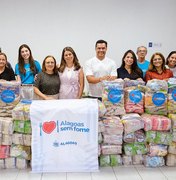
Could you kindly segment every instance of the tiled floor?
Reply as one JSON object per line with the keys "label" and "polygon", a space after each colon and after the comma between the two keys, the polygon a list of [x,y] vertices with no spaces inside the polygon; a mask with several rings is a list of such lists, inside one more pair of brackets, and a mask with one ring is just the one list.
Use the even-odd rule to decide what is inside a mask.
{"label": "tiled floor", "polygon": [[112,167],[106,167],[100,168],[100,171],[95,173],[41,173],[37,174],[31,173],[30,169],[25,170],[7,169],[1,169],[0,172],[0,180],[176,180],[176,167],[172,167],[152,168],[147,168],[143,166],[127,166],[129,167],[122,166],[118,166],[120,167],[116,167],[110,168]]}

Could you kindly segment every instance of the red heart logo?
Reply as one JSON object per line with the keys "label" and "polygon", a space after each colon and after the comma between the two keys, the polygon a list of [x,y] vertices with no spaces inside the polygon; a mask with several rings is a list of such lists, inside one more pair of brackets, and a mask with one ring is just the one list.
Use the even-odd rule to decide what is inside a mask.
{"label": "red heart logo", "polygon": [[56,127],[56,123],[53,121],[49,121],[51,122],[44,122],[42,128],[45,133],[50,134]]}

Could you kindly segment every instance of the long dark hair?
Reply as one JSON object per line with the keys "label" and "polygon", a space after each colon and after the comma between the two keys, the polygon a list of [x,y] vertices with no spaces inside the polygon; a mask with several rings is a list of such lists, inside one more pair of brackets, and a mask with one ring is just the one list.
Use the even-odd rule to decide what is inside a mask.
{"label": "long dark hair", "polygon": [[19,69],[20,73],[25,74],[26,72],[25,68],[24,67],[25,63],[23,57],[21,55],[21,49],[23,48],[27,48],[29,50],[30,54],[29,59],[30,69],[35,75],[36,71],[34,59],[32,55],[31,49],[30,49],[28,45],[24,44],[22,44],[19,48],[18,55],[18,59]]}
{"label": "long dark hair", "polygon": [[133,64],[131,66],[131,73],[134,73],[135,75],[135,73],[139,75],[140,77],[142,74],[142,70],[138,67],[137,63],[137,59],[135,53],[131,50],[127,50],[129,51],[126,51],[122,59],[122,62],[121,67],[125,68],[125,61],[124,60],[128,53],[131,53],[133,57]]}
{"label": "long dark hair", "polygon": [[176,51],[171,51],[166,59],[166,63],[168,66],[169,62],[169,60],[168,62],[169,58],[173,55],[171,54],[176,54]]}
{"label": "long dark hair", "polygon": [[74,70],[76,71],[80,69],[81,67],[79,63],[79,61],[75,52],[71,47],[65,47],[62,52],[61,61],[60,67],[59,68],[59,72],[63,73],[63,72],[66,67],[66,62],[64,58],[64,55],[65,51],[69,51],[73,54],[74,60],[73,58]]}

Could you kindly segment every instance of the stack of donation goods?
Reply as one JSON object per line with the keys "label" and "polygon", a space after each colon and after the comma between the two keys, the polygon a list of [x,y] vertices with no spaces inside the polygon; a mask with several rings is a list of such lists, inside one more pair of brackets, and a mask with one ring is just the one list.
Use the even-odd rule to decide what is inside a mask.
{"label": "stack of donation goods", "polygon": [[[98,146],[99,165],[102,166],[139,165],[143,165],[147,167],[176,166],[176,79],[171,78],[167,81],[161,80],[151,80],[146,83],[142,81],[132,80],[126,81],[119,79],[112,81],[103,81],[102,101],[98,101],[99,111]],[[27,168],[31,159],[31,136],[30,107],[33,94],[32,88],[26,86],[21,89],[21,85],[17,82],[0,82],[0,169],[7,168],[17,168],[22,169]]]}
{"label": "stack of donation goods", "polygon": [[160,167],[165,165],[170,166],[176,166],[176,79],[170,78],[167,82],[163,80],[151,80],[146,83],[142,81],[132,80],[126,81],[119,79],[111,82],[105,81],[102,83],[103,87],[102,102],[99,102],[99,162],[100,166],[107,166],[130,165],[142,164],[147,167]]}
{"label": "stack of donation goods", "polygon": [[13,81],[7,82],[9,81],[2,81],[4,82],[0,82],[0,169],[7,168],[14,168],[23,169],[27,168],[28,165],[31,158],[31,128],[30,123],[29,110],[30,104],[25,102],[21,102],[21,85],[19,82]]}

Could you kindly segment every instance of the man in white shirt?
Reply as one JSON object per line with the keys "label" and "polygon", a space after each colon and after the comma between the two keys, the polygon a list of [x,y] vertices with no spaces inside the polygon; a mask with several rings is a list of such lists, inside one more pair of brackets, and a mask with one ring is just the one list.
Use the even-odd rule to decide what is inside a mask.
{"label": "man in white shirt", "polygon": [[113,80],[117,78],[117,70],[116,63],[112,60],[110,58],[106,57],[107,46],[107,42],[103,40],[98,40],[95,45],[96,56],[92,58],[86,62],[86,68],[85,72],[87,80],[89,84],[89,94],[87,94],[91,97],[93,97],[101,99],[102,95],[102,83],[100,83],[104,80],[108,80],[109,81]]}

